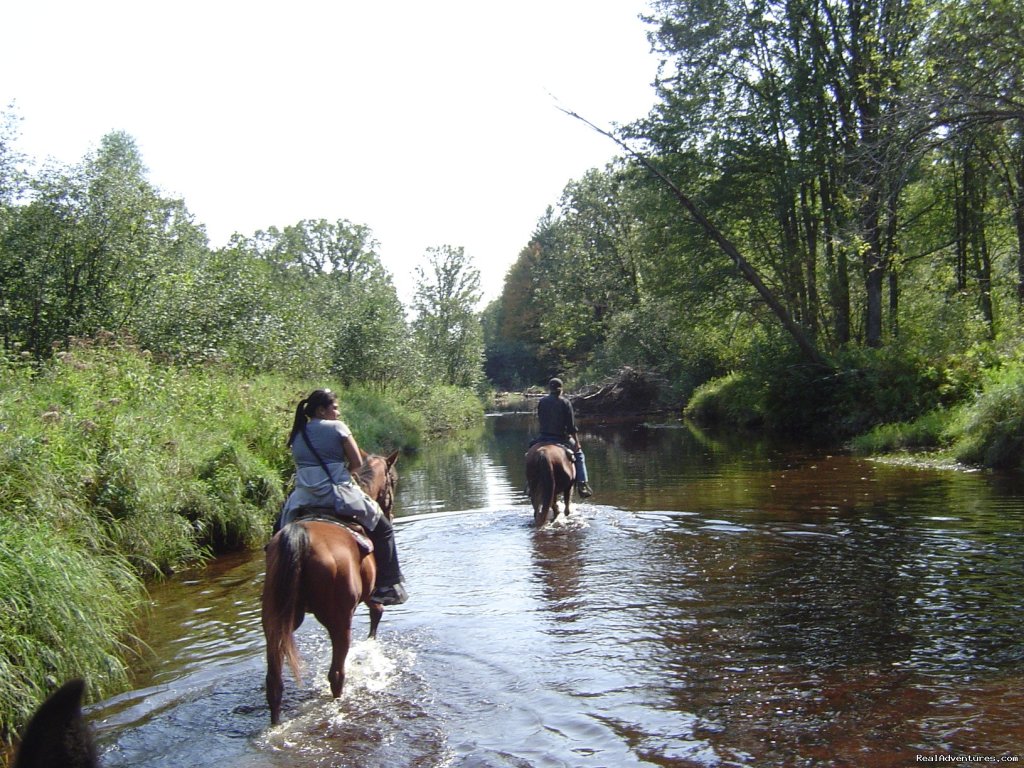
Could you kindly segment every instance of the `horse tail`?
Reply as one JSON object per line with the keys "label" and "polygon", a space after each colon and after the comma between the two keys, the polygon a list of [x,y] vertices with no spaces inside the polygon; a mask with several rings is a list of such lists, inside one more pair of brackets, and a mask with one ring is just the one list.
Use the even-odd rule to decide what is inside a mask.
{"label": "horse tail", "polygon": [[268,653],[273,653],[279,658],[283,654],[297,682],[300,682],[301,660],[295,641],[294,632],[301,608],[298,600],[304,563],[309,550],[309,533],[304,525],[286,525],[276,539],[276,559],[273,566],[267,570],[264,592],[269,600],[265,600],[264,619]]}

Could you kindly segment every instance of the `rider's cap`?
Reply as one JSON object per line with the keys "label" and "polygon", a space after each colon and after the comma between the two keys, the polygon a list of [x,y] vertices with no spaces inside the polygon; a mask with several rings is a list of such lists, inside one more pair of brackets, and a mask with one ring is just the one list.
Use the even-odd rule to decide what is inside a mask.
{"label": "rider's cap", "polygon": [[561,390],[563,387],[563,382],[558,378],[552,378],[549,382],[549,390]]}

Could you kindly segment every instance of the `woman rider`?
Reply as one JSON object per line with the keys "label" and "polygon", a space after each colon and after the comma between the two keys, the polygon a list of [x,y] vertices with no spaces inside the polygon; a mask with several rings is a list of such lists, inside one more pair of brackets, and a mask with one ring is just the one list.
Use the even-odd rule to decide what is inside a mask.
{"label": "woman rider", "polygon": [[[352,476],[362,465],[362,455],[349,427],[339,419],[337,396],[328,389],[317,389],[298,404],[288,442],[296,466],[295,487],[282,509],[281,527],[292,521],[305,508],[335,509],[334,484],[352,482]],[[391,523],[373,499],[365,498],[370,505],[369,514],[354,514],[365,528],[373,544],[377,567],[377,587],[369,600],[384,605],[397,605],[405,602],[408,597],[404,588]]]}

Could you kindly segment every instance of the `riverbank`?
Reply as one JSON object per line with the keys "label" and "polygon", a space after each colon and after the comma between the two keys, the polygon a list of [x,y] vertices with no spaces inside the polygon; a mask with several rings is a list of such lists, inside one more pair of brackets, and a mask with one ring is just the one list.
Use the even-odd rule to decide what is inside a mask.
{"label": "riverbank", "polygon": [[[817,388],[793,388],[805,399],[797,416],[794,396],[775,398],[765,386],[748,375],[736,373],[716,379],[697,389],[682,413],[697,424],[720,427],[753,428],[777,434],[792,434],[804,440],[812,435],[831,440],[859,455],[927,455],[926,461],[1024,473],[1024,362],[1005,360],[977,373],[971,387],[952,388],[947,400],[923,397],[917,403],[911,395],[882,385],[881,373],[869,378],[863,371],[852,371],[845,378],[856,380],[856,384],[841,383]],[[813,428],[795,429],[817,415],[818,419]]]}
{"label": "riverbank", "polygon": [[108,696],[127,685],[124,660],[137,650],[132,631],[146,602],[146,583],[219,553],[261,546],[283,501],[292,469],[285,442],[297,401],[316,386],[329,386],[338,392],[341,411],[364,449],[372,452],[415,451],[432,436],[479,424],[484,409],[474,394],[449,387],[396,391],[338,387],[331,381],[308,382],[280,376],[252,376],[219,367],[178,367],[161,364],[143,351],[109,338],[101,342],[83,342],[40,367],[27,361],[0,361],[0,592],[0,673],[6,682],[0,694],[0,738],[8,744],[37,705],[56,684],[76,675],[88,679],[90,699]]}

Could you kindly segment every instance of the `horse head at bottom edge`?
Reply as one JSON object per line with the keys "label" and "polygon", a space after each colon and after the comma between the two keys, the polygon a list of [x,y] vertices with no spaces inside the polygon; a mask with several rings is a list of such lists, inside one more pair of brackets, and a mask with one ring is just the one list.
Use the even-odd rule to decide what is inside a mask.
{"label": "horse head at bottom edge", "polygon": [[78,678],[66,683],[49,696],[37,710],[25,728],[12,768],[98,768],[100,763],[90,727],[83,714],[81,705],[86,683]]}

